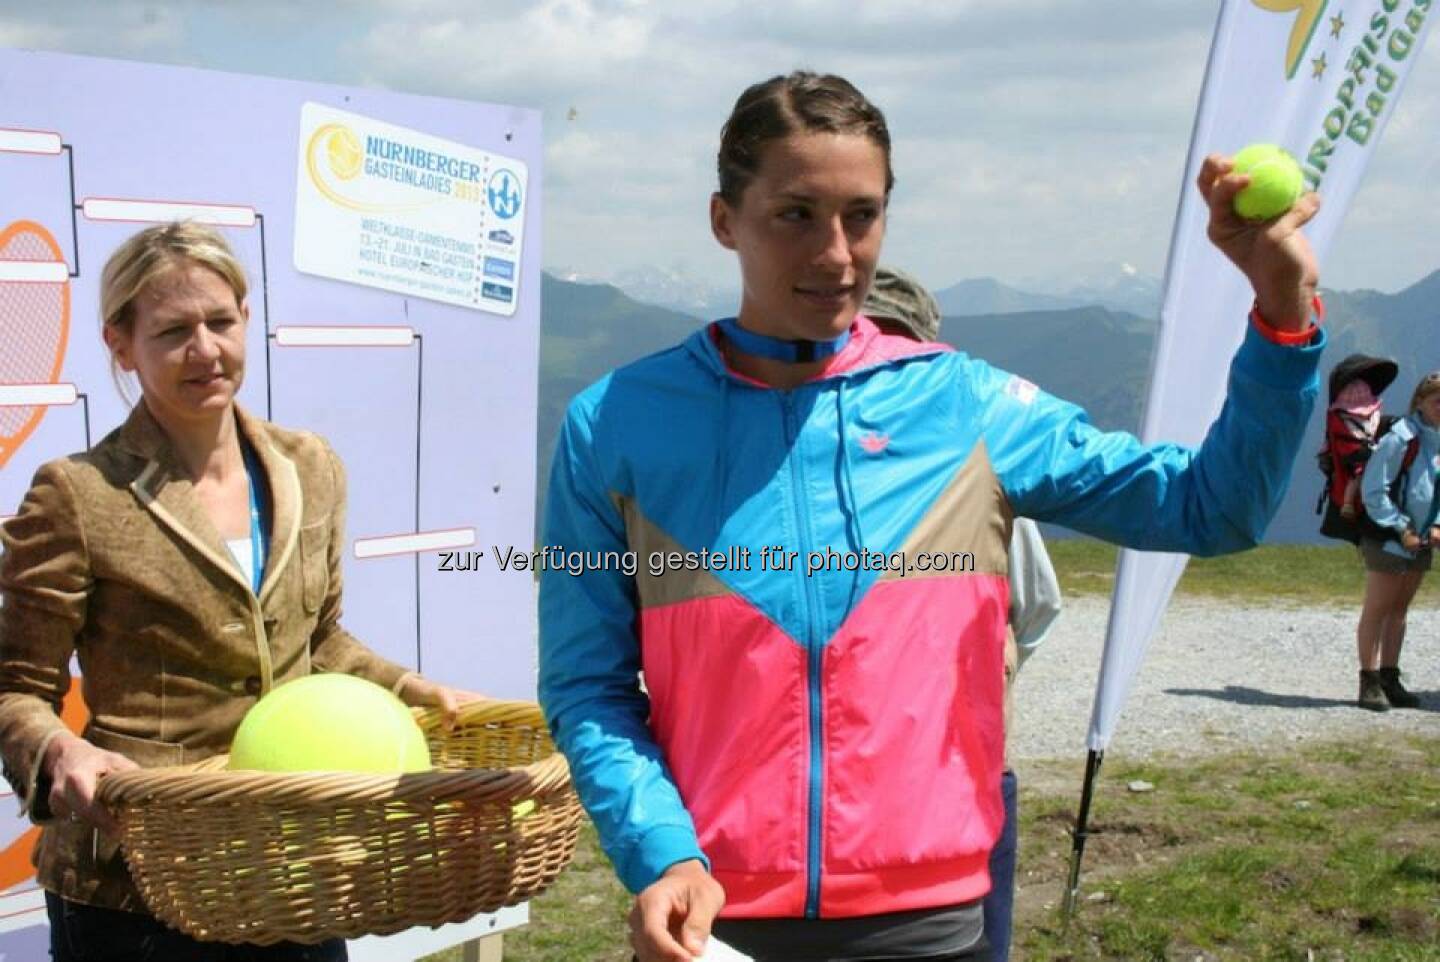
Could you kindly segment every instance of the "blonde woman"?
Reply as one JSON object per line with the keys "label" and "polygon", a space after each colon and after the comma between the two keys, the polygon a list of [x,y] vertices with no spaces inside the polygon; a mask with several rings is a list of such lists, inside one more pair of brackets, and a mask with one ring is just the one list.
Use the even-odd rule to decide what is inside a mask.
{"label": "blonde woman", "polygon": [[[46,889],[54,960],[214,959],[333,960],[346,958],[344,942],[236,948],[193,941],[147,914],[116,847],[111,816],[96,802],[95,787],[104,774],[136,767],[188,763],[225,751],[244,712],[275,685],[321,670],[355,674],[394,690],[408,703],[453,709],[472,696],[430,682],[371,652],[339,625],[345,493],[344,469],[326,442],[313,434],[284,430],[248,413],[235,402],[245,374],[248,305],[245,273],[219,233],[191,222],[149,227],[122,244],[106,264],[101,281],[102,332],[115,371],[135,375],[142,395],[125,423],[91,450],[44,464],[4,533],[0,575],[0,747],[7,777],[28,816],[45,827],[35,853],[38,881]],[[56,716],[77,656],[91,718],[81,738],[70,733]]]}
{"label": "blonde woman", "polygon": [[1420,381],[1413,393],[1408,413],[1381,438],[1361,477],[1363,499],[1368,517],[1381,530],[1393,533],[1393,538],[1362,537],[1359,548],[1367,570],[1366,592],[1357,631],[1360,678],[1358,706],[1372,711],[1418,707],[1421,701],[1401,683],[1398,662],[1405,635],[1408,608],[1431,562],[1433,549],[1440,541],[1440,527],[1435,526],[1440,505],[1435,483],[1440,469],[1440,372],[1431,372]]}

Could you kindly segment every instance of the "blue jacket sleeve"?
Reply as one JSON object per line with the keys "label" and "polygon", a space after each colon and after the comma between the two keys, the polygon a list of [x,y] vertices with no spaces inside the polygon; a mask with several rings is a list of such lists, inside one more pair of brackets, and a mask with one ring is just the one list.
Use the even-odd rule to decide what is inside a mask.
{"label": "blue jacket sleeve", "polygon": [[1410,434],[1397,426],[1380,439],[1361,477],[1361,489],[1366,514],[1377,526],[1393,529],[1400,535],[1414,526],[1412,521],[1391,498],[1389,491],[1401,469]]}
{"label": "blue jacket sleeve", "polygon": [[[539,582],[539,699],[558,746],[568,760],[579,797],[596,826],[602,846],[627,888],[636,893],[655,881],[671,864],[690,859],[704,860],[691,819],[648,727],[649,701],[639,685],[640,655],[636,633],[637,605],[633,576],[612,570],[543,570]],[[623,520],[597,469],[592,429],[577,403],[572,405],[558,440],[548,488],[544,546],[572,551],[625,553],[627,547]]]}
{"label": "blue jacket sleeve", "polygon": [[983,364],[973,402],[983,413],[984,437],[991,461],[1016,514],[1057,523],[1100,538],[1137,549],[1211,555],[1246,549],[1258,543],[1281,501],[1319,387],[1316,370],[1324,341],[1323,331],[1306,348],[1282,347],[1266,340],[1251,328],[1231,364],[1226,402],[1198,450],[1167,443],[1146,446],[1127,432],[1099,432],[1080,408],[1040,392],[1032,385]]}

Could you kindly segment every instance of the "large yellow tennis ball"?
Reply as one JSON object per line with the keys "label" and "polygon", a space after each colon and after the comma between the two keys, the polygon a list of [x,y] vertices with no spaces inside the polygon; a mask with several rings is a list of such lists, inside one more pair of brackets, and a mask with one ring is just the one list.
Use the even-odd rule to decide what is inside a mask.
{"label": "large yellow tennis ball", "polygon": [[1251,183],[1234,197],[1234,210],[1242,217],[1251,220],[1268,220],[1287,212],[1300,197],[1303,189],[1303,176],[1299,164],[1288,152],[1273,144],[1258,143],[1246,147],[1234,156],[1234,173],[1250,175]]}
{"label": "large yellow tennis ball", "polygon": [[314,674],[279,686],[258,701],[240,722],[230,751],[230,770],[292,771],[341,771],[388,773],[424,771],[432,768],[426,740],[408,708],[392,693],[374,683],[344,673]]}

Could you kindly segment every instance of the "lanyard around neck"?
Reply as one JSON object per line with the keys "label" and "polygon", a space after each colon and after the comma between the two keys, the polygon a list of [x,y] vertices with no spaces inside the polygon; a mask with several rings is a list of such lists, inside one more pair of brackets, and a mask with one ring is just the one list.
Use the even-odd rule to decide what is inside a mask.
{"label": "lanyard around neck", "polygon": [[263,475],[251,447],[242,441],[241,445],[247,476],[250,524],[250,538],[252,562],[251,574],[253,591],[258,595],[263,581],[265,559],[268,555],[268,546],[265,542],[264,526],[262,522],[260,487],[263,482]]}
{"label": "lanyard around neck", "polygon": [[750,331],[740,326],[736,318],[724,318],[717,323],[727,340],[739,350],[745,353],[787,363],[806,363],[830,357],[840,352],[849,341],[850,333],[848,329],[835,338],[819,341],[782,339]]}

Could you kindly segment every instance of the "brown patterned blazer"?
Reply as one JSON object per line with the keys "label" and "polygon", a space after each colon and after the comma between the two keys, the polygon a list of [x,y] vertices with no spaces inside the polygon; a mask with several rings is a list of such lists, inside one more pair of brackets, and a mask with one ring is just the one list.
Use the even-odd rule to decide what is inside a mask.
{"label": "brown patterned blazer", "polygon": [[82,822],[49,820],[48,790],[37,765],[52,737],[65,730],[56,713],[69,686],[72,653],[78,658],[84,699],[92,715],[83,736],[146,767],[194,762],[225,751],[244,712],[274,685],[318,670],[352,673],[396,689],[407,671],[368,650],[339,625],[346,494],[343,467],[330,447],[314,434],[286,431],[236,408],[238,426],[255,450],[270,487],[271,547],[257,598],[197,499],[167,437],[141,402],[123,425],[88,452],[42,465],[17,514],[0,529],[0,754],[23,811],[45,827],[34,854],[39,884],[71,900],[112,908],[144,910],[114,842]]}

